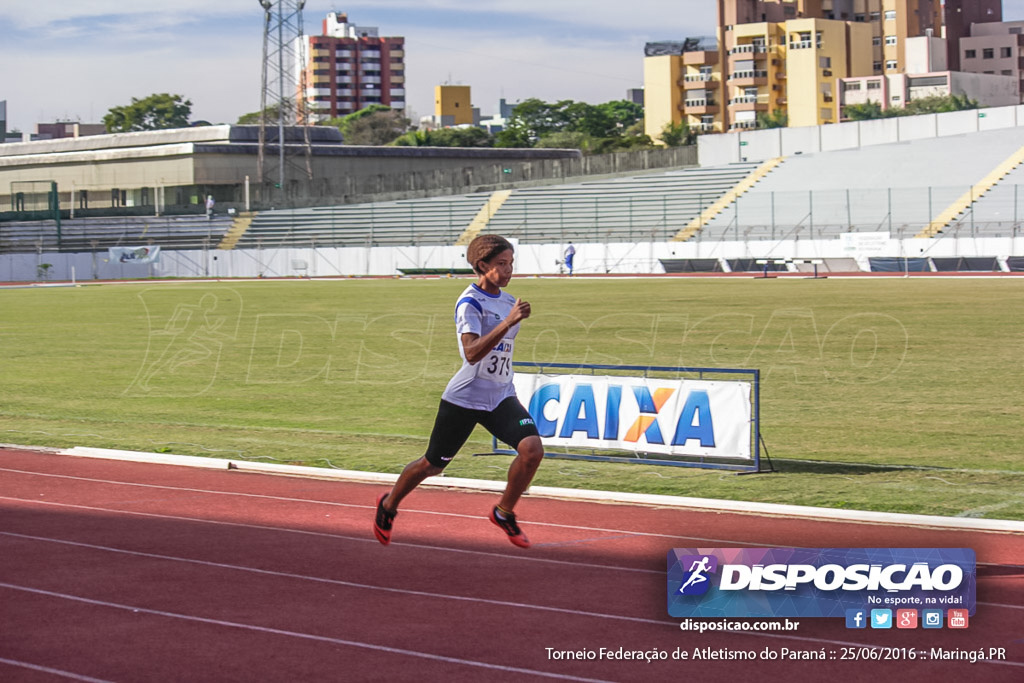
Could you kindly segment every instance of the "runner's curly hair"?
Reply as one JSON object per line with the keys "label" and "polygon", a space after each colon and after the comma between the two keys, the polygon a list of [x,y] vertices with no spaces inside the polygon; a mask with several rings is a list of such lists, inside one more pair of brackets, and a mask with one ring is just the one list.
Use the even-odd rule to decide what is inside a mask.
{"label": "runner's curly hair", "polygon": [[483,274],[478,265],[480,261],[488,262],[497,255],[507,250],[514,250],[513,245],[504,237],[497,235],[480,235],[472,240],[467,249],[466,258],[469,263],[475,272],[479,275]]}

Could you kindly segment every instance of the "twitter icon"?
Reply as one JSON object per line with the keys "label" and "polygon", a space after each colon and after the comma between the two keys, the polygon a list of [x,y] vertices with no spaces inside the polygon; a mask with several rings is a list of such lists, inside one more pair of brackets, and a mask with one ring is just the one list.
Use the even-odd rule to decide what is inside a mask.
{"label": "twitter icon", "polygon": [[871,609],[871,627],[877,629],[892,629],[892,611],[889,609]]}

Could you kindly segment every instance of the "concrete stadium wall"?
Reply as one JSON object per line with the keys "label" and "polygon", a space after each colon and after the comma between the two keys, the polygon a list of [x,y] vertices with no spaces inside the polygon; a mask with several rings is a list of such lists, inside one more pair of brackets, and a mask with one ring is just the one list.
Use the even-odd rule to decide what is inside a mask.
{"label": "concrete stadium wall", "polygon": [[[694,166],[698,163],[696,146],[648,150],[575,157],[565,154],[560,158],[525,158],[521,156],[498,154],[503,150],[479,150],[483,154],[471,156],[424,155],[421,159],[412,154],[404,156],[358,156],[340,160],[332,167],[321,167],[313,181],[301,181],[290,184],[283,199],[283,206],[290,208],[401,200],[474,193],[575,181],[632,173]],[[251,185],[252,208],[267,208],[282,200],[279,192]],[[232,196],[219,198],[218,205],[224,208],[234,207],[244,211],[245,185],[236,185],[230,189]]]}
{"label": "concrete stadium wall", "polygon": [[[55,147],[55,151],[26,158],[0,156],[0,212],[11,206],[9,191],[12,180],[57,180],[65,208],[73,205],[71,191],[89,190],[91,208],[109,206],[109,189],[133,190],[141,187],[190,188],[185,197],[214,194],[219,208],[253,209],[292,208],[397,200],[490,191],[697,165],[696,146],[584,156],[575,150],[456,149],[436,148],[361,148],[341,146],[313,156],[314,180],[290,180],[282,191],[273,187],[273,180],[257,185],[256,156],[224,144],[209,144],[204,151],[191,152],[190,144],[176,144],[160,148],[88,151]],[[165,203],[173,206],[177,192],[165,192]],[[246,176],[250,203],[246,207]]]}
{"label": "concrete stadium wall", "polygon": [[698,157],[700,166],[712,166],[743,161],[760,161],[782,156],[848,149],[920,139],[966,134],[974,132],[1024,126],[1024,105],[974,110],[841,123],[821,126],[767,129],[698,137]]}
{"label": "concrete stadium wall", "polygon": [[[466,269],[464,246],[421,246],[409,247],[291,248],[222,251],[218,250],[162,251],[160,263],[150,265],[126,265],[108,260],[107,252],[83,253],[0,254],[0,282],[39,282],[38,266],[43,263],[51,264],[45,280],[53,282],[132,279],[153,278],[213,278],[395,276],[401,268]],[[576,267],[577,274],[639,274],[664,273],[659,259],[702,258],[739,259],[794,259],[855,258],[864,271],[870,256],[907,257],[993,257],[1024,256],[1024,238],[999,238],[881,239],[858,253],[841,240],[736,241],[690,242],[591,243],[577,244]],[[520,244],[517,250],[517,273],[548,275],[558,274],[563,244]]]}

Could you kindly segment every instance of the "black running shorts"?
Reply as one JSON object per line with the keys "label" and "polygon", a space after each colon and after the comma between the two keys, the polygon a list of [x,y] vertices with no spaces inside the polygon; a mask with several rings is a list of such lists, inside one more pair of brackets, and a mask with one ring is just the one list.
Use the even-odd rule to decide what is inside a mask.
{"label": "black running shorts", "polygon": [[509,397],[504,400],[492,411],[479,410],[466,408],[441,400],[425,457],[428,462],[436,467],[445,468],[468,439],[476,425],[480,424],[500,441],[515,448],[527,437],[539,434],[532,418],[516,397]]}

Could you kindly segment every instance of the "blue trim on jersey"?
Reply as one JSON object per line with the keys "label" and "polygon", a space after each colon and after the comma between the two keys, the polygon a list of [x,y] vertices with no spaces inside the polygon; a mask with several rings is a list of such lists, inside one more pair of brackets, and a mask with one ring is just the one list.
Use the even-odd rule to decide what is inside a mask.
{"label": "blue trim on jersey", "polygon": [[457,303],[455,307],[455,317],[457,320],[458,311],[459,307],[464,303],[468,303],[477,309],[480,314],[483,315],[483,309],[481,304],[476,300],[471,297],[462,297]]}
{"label": "blue trim on jersey", "polygon": [[497,294],[491,294],[479,287],[477,284],[474,283],[470,286],[479,293],[490,298],[495,299],[499,298],[501,295],[501,291]]}

